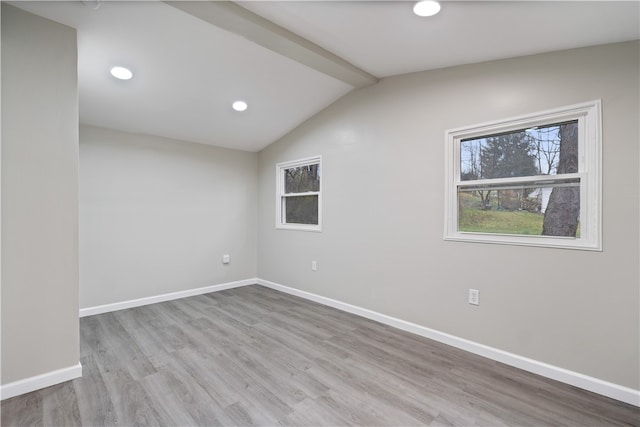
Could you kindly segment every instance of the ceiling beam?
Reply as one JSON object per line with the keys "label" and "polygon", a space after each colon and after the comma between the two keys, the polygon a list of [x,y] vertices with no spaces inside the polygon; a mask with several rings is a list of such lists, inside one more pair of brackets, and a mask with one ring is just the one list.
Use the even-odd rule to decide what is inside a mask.
{"label": "ceiling beam", "polygon": [[206,22],[245,38],[266,48],[344,82],[356,88],[367,86],[375,83],[379,80],[374,76],[362,70],[327,50],[246,9],[231,1],[217,1],[165,1],[170,5]]}

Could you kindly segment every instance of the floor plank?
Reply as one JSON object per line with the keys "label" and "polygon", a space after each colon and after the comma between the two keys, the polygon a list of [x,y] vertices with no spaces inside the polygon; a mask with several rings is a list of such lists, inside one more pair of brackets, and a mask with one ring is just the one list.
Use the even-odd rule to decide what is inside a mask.
{"label": "floor plank", "polygon": [[472,425],[501,426],[640,426],[640,409],[517,369],[388,326],[260,286],[249,286],[80,319],[82,378],[3,401],[1,420],[3,426],[49,425],[54,426],[174,425],[319,426],[365,425],[448,426]]}

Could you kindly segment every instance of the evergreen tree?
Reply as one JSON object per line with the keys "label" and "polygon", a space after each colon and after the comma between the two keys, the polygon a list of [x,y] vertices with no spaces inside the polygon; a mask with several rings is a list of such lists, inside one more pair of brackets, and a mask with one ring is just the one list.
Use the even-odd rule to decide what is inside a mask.
{"label": "evergreen tree", "polygon": [[531,138],[523,131],[521,132],[487,137],[486,144],[481,153],[481,164],[482,178],[486,179],[516,177],[537,175],[538,171],[536,165],[536,157],[531,151]]}
{"label": "evergreen tree", "polygon": [[[480,153],[480,163],[481,179],[488,179],[517,177],[537,175],[539,172],[536,166],[536,157],[532,152],[532,139],[525,131],[488,137]],[[498,208],[505,208],[509,209],[521,208],[527,189],[517,192],[498,192]],[[490,209],[489,197],[491,190],[481,195],[485,211]],[[503,200],[500,200],[501,195]]]}

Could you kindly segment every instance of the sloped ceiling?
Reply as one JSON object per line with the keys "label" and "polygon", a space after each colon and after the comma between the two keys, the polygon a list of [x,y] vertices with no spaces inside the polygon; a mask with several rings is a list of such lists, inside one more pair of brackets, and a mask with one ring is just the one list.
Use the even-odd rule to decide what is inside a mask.
{"label": "sloped ceiling", "polygon": [[[294,1],[222,2],[97,1],[45,2],[19,1],[12,5],[76,28],[78,33],[80,121],[87,124],[249,151],[259,151],[353,89],[376,83],[377,79],[399,74],[570,48],[640,39],[640,3],[603,1],[442,1],[442,12],[432,18],[421,18],[412,13],[413,1]],[[115,80],[108,72],[113,65],[125,65],[135,73],[130,81]],[[239,99],[245,100],[250,107],[242,114],[231,109],[231,103]]]}

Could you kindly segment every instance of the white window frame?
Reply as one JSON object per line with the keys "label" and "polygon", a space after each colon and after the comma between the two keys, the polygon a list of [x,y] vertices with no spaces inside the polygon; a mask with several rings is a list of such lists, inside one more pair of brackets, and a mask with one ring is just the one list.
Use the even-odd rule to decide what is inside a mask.
{"label": "white window frame", "polygon": [[[283,162],[276,164],[276,229],[283,229],[305,231],[321,232],[322,226],[322,191],[323,187],[322,180],[322,156],[315,156],[313,157],[305,158],[292,161]],[[318,163],[320,170],[320,190],[300,193],[285,193],[284,173],[286,169],[297,167],[313,165]],[[292,197],[305,196],[318,195],[318,224],[305,224],[287,223],[284,215],[285,211],[283,208],[287,198]]]}
{"label": "white window frame", "polygon": [[[475,242],[602,251],[602,186],[601,179],[602,135],[601,100],[596,100],[583,103],[493,122],[459,128],[446,131],[445,166],[445,226],[444,239],[454,241]],[[458,188],[466,185],[461,179],[461,144],[462,140],[564,122],[578,119],[579,147],[578,173],[574,174],[483,180],[475,183],[504,184],[531,181],[538,183],[551,182],[561,177],[580,177],[580,237],[537,236],[458,231]]]}

